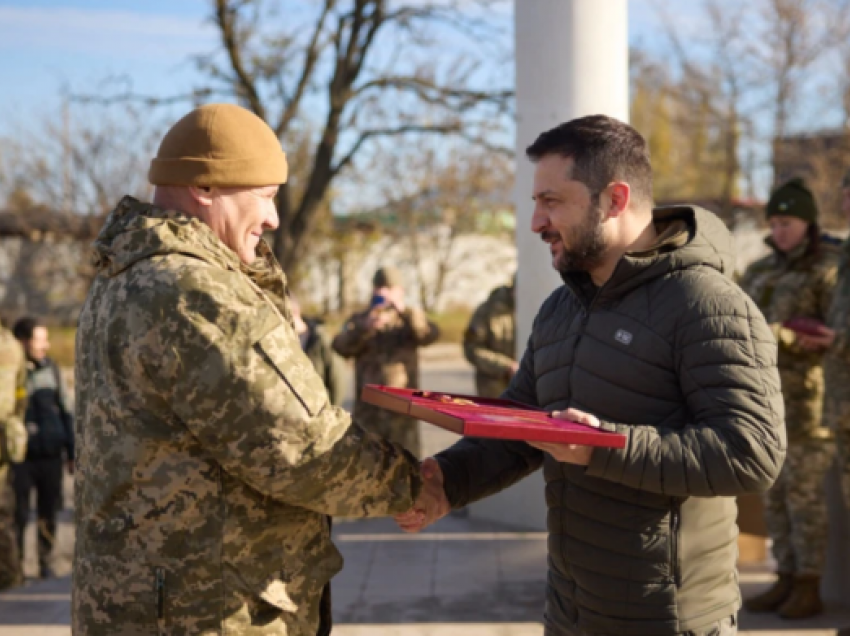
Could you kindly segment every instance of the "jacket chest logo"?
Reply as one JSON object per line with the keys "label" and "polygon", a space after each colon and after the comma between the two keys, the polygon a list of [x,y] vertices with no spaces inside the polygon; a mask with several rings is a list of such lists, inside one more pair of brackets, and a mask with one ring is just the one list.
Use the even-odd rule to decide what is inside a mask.
{"label": "jacket chest logo", "polygon": [[614,335],[614,339],[618,342],[624,345],[630,345],[633,339],[633,334],[623,329],[618,329]]}

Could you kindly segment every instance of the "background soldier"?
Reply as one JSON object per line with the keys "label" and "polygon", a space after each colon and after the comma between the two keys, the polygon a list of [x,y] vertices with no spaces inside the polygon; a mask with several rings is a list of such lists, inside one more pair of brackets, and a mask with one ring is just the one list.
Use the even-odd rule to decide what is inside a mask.
{"label": "background soldier", "polygon": [[231,104],[209,104],[192,111],[168,130],[150,167],[149,180],[155,187],[153,205],[125,197],[108,217],[95,243],[96,273],[78,323],[76,358],[76,540],[72,597],[72,630],[78,634],[176,633],[225,633],[243,636],[312,636],[330,634],[329,580],[342,568],[342,559],[331,540],[327,516],[380,516],[409,509],[422,486],[418,462],[407,452],[352,425],[346,412],[329,404],[326,388],[303,352],[292,322],[285,276],[261,235],[279,225],[274,198],[287,177],[287,164],[278,139],[265,122],[251,112]]}
{"label": "background soldier", "polygon": [[[846,510],[850,512],[850,390],[850,297],[850,238],[842,246],[837,281],[831,306],[827,315],[826,327],[821,328],[821,335],[805,338],[805,345],[813,349],[826,351],[824,358],[825,391],[824,410],[824,423],[835,433],[837,457],[842,471],[842,486]],[[850,222],[850,170],[842,180],[842,212]]]}
{"label": "background soldier", "polygon": [[341,406],[345,398],[345,386],[346,374],[345,363],[333,349],[330,336],[327,332],[323,323],[319,319],[302,317],[300,305],[297,300],[291,297],[291,309],[295,329],[299,336],[303,350],[312,363],[317,373],[322,379],[327,389],[331,403],[337,406]]}
{"label": "background soldier", "polygon": [[333,342],[333,347],[342,357],[355,359],[355,392],[354,421],[385,438],[402,445],[418,457],[421,453],[421,442],[418,428],[411,418],[360,401],[361,392],[365,384],[377,384],[400,388],[419,387],[418,348],[434,343],[440,334],[437,326],[428,320],[422,309],[406,308],[401,273],[393,267],[378,269],[373,278],[373,294],[369,308],[351,316]]}
{"label": "background soldier", "polygon": [[823,611],[819,587],[827,543],[827,509],[823,487],[825,476],[834,458],[834,443],[829,430],[820,425],[824,386],[821,354],[803,349],[795,332],[782,326],[783,321],[801,317],[825,319],[834,288],[839,252],[832,244],[822,240],[815,198],[801,180],[795,179],[778,188],[771,196],[766,211],[772,234],[765,240],[773,253],[749,266],[740,284],[763,312],[779,343],[778,362],[784,400],[788,449],[784,466],[774,487],[765,494],[765,515],[779,574],[777,583],[764,593],[746,601],[746,609],[756,612],[777,611],[782,618],[807,618]]}
{"label": "background soldier", "polygon": [[499,287],[492,291],[488,299],[475,310],[464,334],[464,355],[476,370],[475,378],[477,394],[483,397],[498,398],[506,389],[511,379],[518,369],[518,363],[515,359],[516,354],[515,331],[515,277],[513,282],[509,285]]}
{"label": "background soldier", "polygon": [[26,374],[24,354],[20,345],[10,332],[0,323],[0,591],[23,583],[20,554],[17,545],[14,517],[15,500],[11,482],[11,464],[23,461],[26,453],[27,433],[22,421],[26,404]]}

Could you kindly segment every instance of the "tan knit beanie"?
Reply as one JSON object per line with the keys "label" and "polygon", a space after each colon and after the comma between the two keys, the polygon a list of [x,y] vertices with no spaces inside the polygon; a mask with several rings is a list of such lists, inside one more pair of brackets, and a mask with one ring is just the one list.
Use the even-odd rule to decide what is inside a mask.
{"label": "tan knit beanie", "polygon": [[150,184],[207,187],[261,187],[285,183],[288,175],[287,161],[278,139],[268,125],[251,111],[235,105],[222,103],[201,106],[180,119],[165,135],[160,145],[156,158],[152,160],[148,176]]}

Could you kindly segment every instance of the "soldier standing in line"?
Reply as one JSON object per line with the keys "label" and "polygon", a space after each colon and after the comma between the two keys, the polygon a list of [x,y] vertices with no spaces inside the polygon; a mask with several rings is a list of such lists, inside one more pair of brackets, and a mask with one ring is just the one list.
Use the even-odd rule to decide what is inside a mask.
{"label": "soldier standing in line", "polygon": [[[842,486],[846,511],[850,511],[850,395],[847,390],[850,385],[850,238],[842,246],[836,286],[826,321],[826,326],[821,328],[821,335],[806,337],[805,344],[812,349],[824,351],[824,371],[826,387],[823,416],[824,422],[835,434],[838,460],[842,473]],[[850,222],[850,170],[843,177],[841,205],[843,214]]]}
{"label": "soldier standing in line", "polygon": [[327,516],[376,517],[410,509],[417,494],[435,486],[420,476],[418,461],[405,450],[352,425],[347,412],[329,404],[325,386],[304,354],[292,322],[286,278],[262,236],[279,225],[274,197],[287,178],[287,164],[278,139],[265,122],[246,109],[230,104],[208,104],[188,113],[166,133],[147,176],[155,188],[152,205],[125,196],[108,216],[93,248],[96,273],[80,316],[76,345],[76,540],[72,596],[72,629],[75,634],[230,634],[242,636],[325,636],[331,631],[329,580],[342,568],[342,558],[331,540]]}
{"label": "soldier standing in line", "polygon": [[300,304],[295,298],[291,298],[291,308],[295,329],[305,353],[312,363],[317,373],[322,379],[327,389],[331,404],[341,406],[345,398],[345,382],[346,376],[345,363],[333,349],[330,336],[326,330],[323,322],[315,318],[304,318],[301,313]]}
{"label": "soldier standing in line", "polygon": [[61,504],[64,468],[73,475],[74,448],[73,421],[66,399],[60,371],[56,363],[47,356],[50,347],[48,329],[38,318],[24,317],[15,322],[13,334],[21,343],[26,354],[28,403],[25,419],[28,435],[26,460],[14,466],[14,481],[17,504],[16,515],[19,552],[24,559],[24,534],[30,515],[30,494],[35,489],[38,515],[37,532],[37,550],[40,578],[52,578],[51,558],[56,540],[57,512]]}
{"label": "soldier standing in line", "polygon": [[482,397],[497,398],[505,391],[519,366],[516,360],[515,279],[511,284],[499,287],[492,291],[487,300],[475,310],[464,334],[464,355],[476,371],[475,377],[477,394]]}
{"label": "soldier standing in line", "polygon": [[377,384],[400,388],[419,387],[418,348],[432,344],[437,340],[439,333],[437,326],[428,320],[422,309],[406,307],[401,272],[391,267],[378,269],[373,278],[373,294],[369,308],[350,317],[333,341],[333,349],[345,358],[355,358],[355,393],[354,421],[385,438],[402,445],[417,457],[421,455],[421,442],[417,425],[408,417],[365,403],[359,398],[365,384]]}
{"label": "soldier standing in line", "polygon": [[11,479],[11,464],[23,461],[26,454],[27,433],[23,423],[23,417],[26,406],[26,373],[24,353],[20,345],[9,330],[0,323],[0,591],[19,585],[23,582],[21,559],[17,544],[15,518],[15,499]]}
{"label": "soldier standing in line", "polygon": [[834,289],[839,253],[837,248],[822,238],[818,222],[818,208],[811,192],[799,178],[778,187],[769,200],[766,211],[771,233],[766,242],[773,252],[749,266],[740,283],[764,314],[778,342],[778,363],[785,405],[785,419],[788,442],[786,461],[774,486],[765,495],[765,517],[778,567],[778,581],[765,592],[744,602],[745,607],[752,612],[777,611],[782,618],[799,619],[814,616],[823,611],[819,590],[827,543],[827,510],[823,487],[825,476],[833,461],[834,443],[831,432],[821,422],[824,387],[822,354],[804,349],[797,333],[783,326],[783,321],[795,318],[825,319]]}

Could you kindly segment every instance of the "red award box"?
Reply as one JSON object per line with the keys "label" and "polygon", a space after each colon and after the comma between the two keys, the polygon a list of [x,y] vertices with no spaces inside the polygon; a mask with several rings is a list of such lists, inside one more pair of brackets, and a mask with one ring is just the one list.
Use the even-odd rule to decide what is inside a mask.
{"label": "red award box", "polygon": [[626,435],[602,430],[587,425],[553,418],[546,411],[508,400],[493,399],[446,393],[389,387],[378,385],[365,385],[361,395],[362,401],[425,421],[464,436],[517,440],[576,444],[601,447],[625,448]]}
{"label": "red award box", "polygon": [[805,335],[817,336],[822,335],[819,328],[825,325],[820,319],[805,317],[798,317],[783,321],[783,326],[800,334]]}

